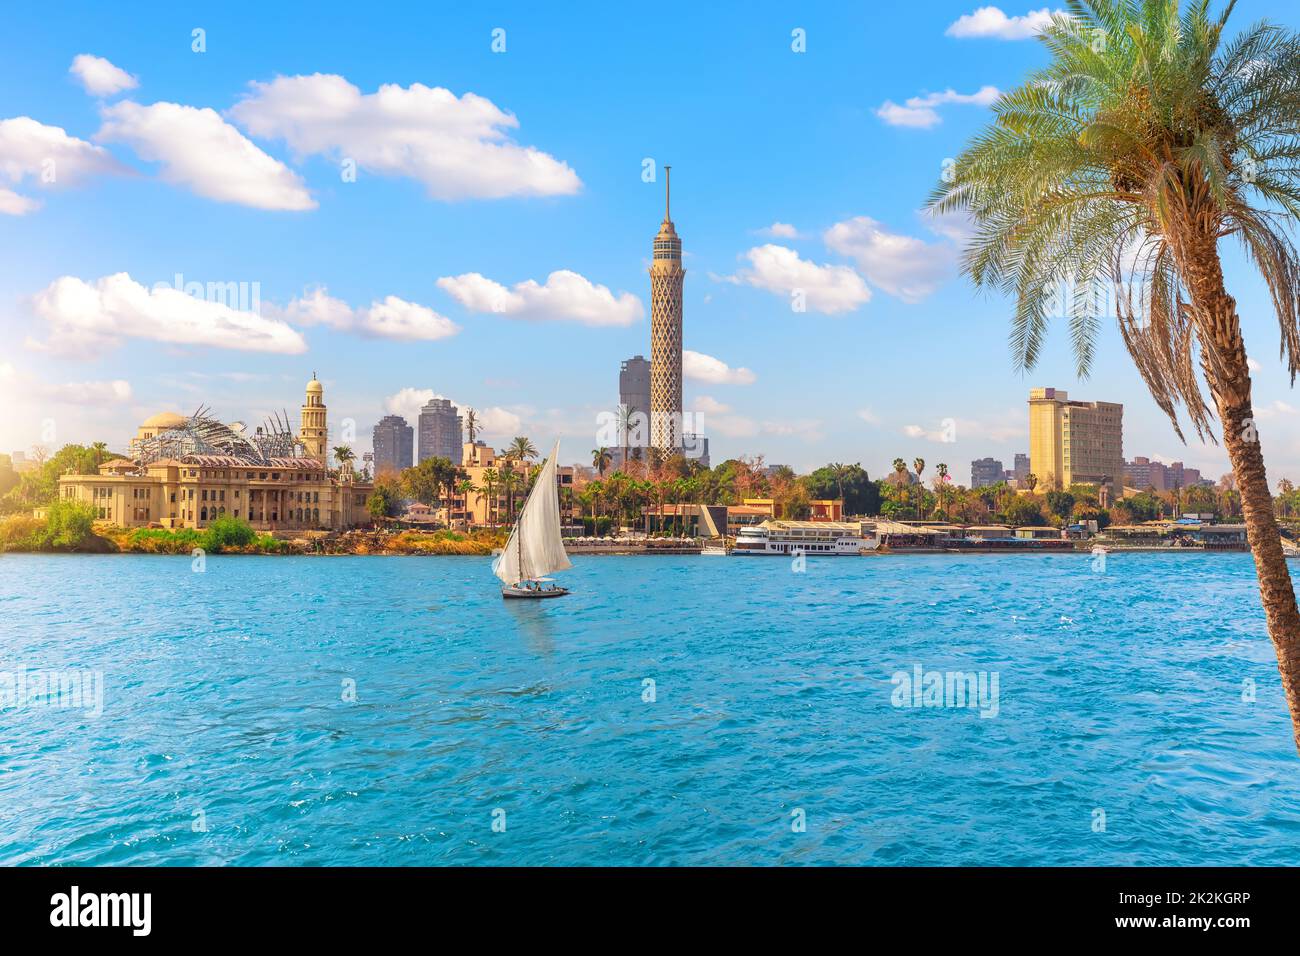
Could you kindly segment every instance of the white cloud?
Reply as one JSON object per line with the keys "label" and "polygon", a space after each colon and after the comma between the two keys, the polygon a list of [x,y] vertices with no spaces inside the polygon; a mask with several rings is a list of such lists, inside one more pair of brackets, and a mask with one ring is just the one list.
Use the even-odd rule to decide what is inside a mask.
{"label": "white cloud", "polygon": [[260,149],[213,110],[163,102],[143,106],[129,100],[102,109],[103,124],[96,138],[103,141],[127,143],[144,160],[162,163],[161,179],[186,187],[202,197],[261,209],[298,211],[314,209],[317,205],[298,175]]}
{"label": "white cloud", "polygon": [[355,308],[342,300],[329,296],[325,288],[315,288],[292,300],[283,308],[267,306],[268,313],[295,326],[325,326],[340,331],[350,331],[373,337],[412,341],[431,341],[454,336],[461,328],[450,319],[427,307],[390,295],[363,308]]}
{"label": "white cloud", "polygon": [[861,409],[856,413],[858,418],[867,423],[872,425],[876,425],[880,424],[880,418],[871,408],[866,407]]}
{"label": "white cloud", "polygon": [[920,219],[929,230],[962,246],[975,236],[977,228],[971,215],[964,210],[945,213],[937,213],[924,208],[918,212]]}
{"label": "white cloud", "polygon": [[18,216],[24,215],[40,208],[40,202],[7,189],[0,187],[0,214]]}
{"label": "white cloud", "polygon": [[[1051,25],[1053,12],[1047,8],[1016,16],[1009,16],[996,6],[985,6],[977,9],[972,13],[961,16],[946,29],[946,35],[958,38],[970,38],[991,37],[1004,40],[1020,40],[1032,38]],[[1064,11],[1056,10],[1056,15],[1064,15]]]}
{"label": "white cloud", "polygon": [[724,414],[714,414],[706,417],[700,424],[706,435],[718,434],[731,438],[751,438],[760,434],[760,425],[752,419],[745,416]]}
{"label": "white cloud", "polygon": [[643,317],[643,307],[639,298],[627,291],[615,296],[608,287],[596,284],[569,269],[551,272],[543,286],[533,280],[519,282],[510,289],[478,273],[439,278],[436,284],[471,311],[496,313],[516,318],[541,321],[572,320],[590,326],[629,326]]}
{"label": "white cloud", "polygon": [[281,138],[299,155],[326,155],[337,161],[353,159],[362,171],[414,179],[424,185],[430,197],[442,200],[576,194],[582,181],[567,164],[542,151],[512,142],[506,131],[519,127],[518,119],[485,98],[469,92],[460,97],[443,88],[389,84],[368,95],[339,75],[278,77],[270,83],[251,83],[252,93],[230,110],[230,115],[256,138]]}
{"label": "white cloud", "polygon": [[761,234],[774,238],[789,239],[795,239],[802,238],[796,227],[790,224],[779,222],[775,222],[770,225],[757,231]]}
{"label": "white cloud", "polygon": [[268,303],[267,310],[276,316],[293,325],[307,327],[320,325],[340,330],[348,330],[355,327],[358,313],[348,303],[330,296],[325,288],[317,287],[292,300],[282,309]]}
{"label": "white cloud", "polygon": [[1256,373],[1260,371],[1262,367],[1258,361],[1248,356],[1247,361],[1248,368],[1250,372]]}
{"label": "white cloud", "polygon": [[[76,184],[93,175],[125,172],[124,168],[103,148],[69,135],[62,128],[46,125],[28,117],[0,120],[0,179],[16,185],[26,180],[45,188]],[[39,201],[0,186],[0,214],[23,215],[40,207]]]}
{"label": "white cloud", "polygon": [[28,341],[29,347],[67,355],[90,355],[119,345],[124,338],[139,338],[178,345],[290,354],[306,351],[304,338],[286,323],[248,311],[234,309],[222,302],[209,302],[170,287],[147,288],[122,272],[90,282],[71,276],[60,277],[32,298],[33,311],[50,326],[46,342]]}
{"label": "white cloud", "polygon": [[961,94],[951,89],[941,92],[908,98],[901,106],[888,99],[875,112],[887,125],[917,128],[930,128],[943,122],[936,107],[949,104],[991,106],[1001,94],[996,87],[987,84],[973,94]]}
{"label": "white cloud", "polygon": [[79,54],[73,59],[69,72],[76,76],[87,93],[99,97],[109,97],[126,90],[136,88],[139,84],[137,78],[104,58],[86,54]]}
{"label": "white cloud", "polygon": [[1262,420],[1268,420],[1296,415],[1296,408],[1279,399],[1264,405],[1257,405],[1254,410],[1255,418]]}
{"label": "white cloud", "polygon": [[820,441],[824,438],[820,421],[816,419],[800,419],[791,421],[782,421],[768,420],[763,422],[760,427],[760,431],[764,434],[785,437],[797,437],[803,441],[810,443]]}
{"label": "white cloud", "polygon": [[463,416],[469,407],[474,407],[480,435],[502,438],[513,437],[523,432],[523,421],[520,415],[505,408],[495,406],[482,408],[468,405],[429,389],[419,389],[412,387],[405,387],[385,399],[384,408],[387,413],[399,415],[413,425],[418,421],[420,409],[433,398],[448,398],[459,410]]}
{"label": "white cloud", "polygon": [[1005,415],[990,422],[961,418],[945,418],[938,423],[939,428],[929,429],[913,424],[905,425],[901,432],[909,437],[941,443],[976,440],[1001,443],[1024,438],[1027,434],[1027,428],[1020,423],[1023,411],[1009,408]]}
{"label": "white cloud", "polygon": [[756,380],[756,376],[751,370],[741,367],[733,369],[719,359],[702,353],[684,349],[682,355],[683,373],[686,378],[711,384],[750,385]]}
{"label": "white cloud", "polygon": [[731,411],[731,407],[717,400],[710,396],[704,395],[696,398],[693,403],[693,407],[695,411],[706,414],[724,414]]}
{"label": "white cloud", "polygon": [[772,244],[751,248],[745,255],[751,266],[724,280],[747,284],[778,295],[789,297],[793,304],[796,295],[800,295],[807,307],[821,313],[834,314],[854,310],[871,299],[871,292],[862,278],[851,267],[836,265],[820,265],[802,258],[792,249]]}
{"label": "white cloud", "polygon": [[63,383],[51,383],[43,382],[30,375],[19,373],[11,363],[0,363],[0,395],[8,402],[28,402],[37,401],[47,403],[103,406],[130,402],[133,393],[130,383],[126,380],[90,381]]}
{"label": "white cloud", "polygon": [[872,284],[909,303],[916,303],[928,297],[956,270],[957,250],[950,244],[929,244],[917,238],[885,232],[876,221],[863,215],[836,224],[826,231],[823,238],[828,248],[842,255],[853,258],[862,272]]}
{"label": "white cloud", "polygon": [[361,322],[361,330],[378,337],[409,340],[437,340],[455,335],[460,329],[454,322],[429,308],[405,301],[391,294],[381,301],[376,302],[363,311]]}
{"label": "white cloud", "polygon": [[118,404],[130,401],[132,397],[132,388],[127,380],[113,380],[111,381],[89,381],[40,386],[36,391],[40,397],[53,401],[77,405],[94,404]]}

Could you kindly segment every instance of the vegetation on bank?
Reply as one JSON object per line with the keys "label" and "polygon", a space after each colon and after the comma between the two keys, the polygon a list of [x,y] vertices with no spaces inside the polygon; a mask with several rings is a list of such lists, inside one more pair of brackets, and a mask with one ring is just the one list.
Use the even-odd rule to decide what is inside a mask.
{"label": "vegetation on bank", "polygon": [[289,539],[255,531],[245,520],[224,515],[204,529],[125,528],[95,524],[91,507],[71,502],[54,502],[42,519],[22,514],[0,519],[0,552],[30,552],[129,553],[191,555],[197,548],[208,554],[389,554],[412,555],[488,555],[505,544],[507,531],[489,530],[461,533],[446,531],[355,531],[338,534],[312,533]]}
{"label": "vegetation on bank", "polygon": [[66,551],[99,551],[112,550],[111,546],[96,535],[93,529],[93,509],[88,505],[64,501],[56,501],[46,509],[45,516],[40,518],[20,514],[0,519],[0,552],[17,551],[49,552]]}

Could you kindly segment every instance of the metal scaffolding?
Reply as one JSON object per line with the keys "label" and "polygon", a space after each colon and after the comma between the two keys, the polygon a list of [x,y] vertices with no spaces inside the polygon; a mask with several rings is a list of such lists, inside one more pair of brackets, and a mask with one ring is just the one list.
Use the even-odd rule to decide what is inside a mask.
{"label": "metal scaffolding", "polygon": [[208,406],[200,406],[183,424],[163,431],[153,437],[136,442],[136,456],[142,465],[169,458],[179,459],[189,455],[217,455],[237,458],[252,464],[269,464],[272,459],[304,457],[303,445],[294,434],[287,412],[274,413],[250,434],[241,426],[237,429],[213,417]]}

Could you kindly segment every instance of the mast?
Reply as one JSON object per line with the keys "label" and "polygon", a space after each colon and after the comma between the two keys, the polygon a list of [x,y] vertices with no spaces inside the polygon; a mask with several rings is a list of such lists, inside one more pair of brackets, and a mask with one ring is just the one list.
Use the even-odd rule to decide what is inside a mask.
{"label": "mast", "polygon": [[[522,519],[523,515],[521,510],[520,518],[517,521],[516,527],[517,549],[520,581],[524,580],[528,577],[524,573],[522,543]],[[525,507],[528,505],[526,500]]]}

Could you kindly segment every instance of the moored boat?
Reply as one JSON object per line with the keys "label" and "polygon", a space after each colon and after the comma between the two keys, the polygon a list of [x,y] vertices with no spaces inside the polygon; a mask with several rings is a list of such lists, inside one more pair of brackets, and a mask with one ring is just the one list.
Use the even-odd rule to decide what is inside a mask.
{"label": "moored boat", "polygon": [[740,529],[730,554],[741,556],[759,555],[854,556],[872,552],[880,545],[877,537],[864,535],[861,523],[849,522],[768,520],[757,526]]}

